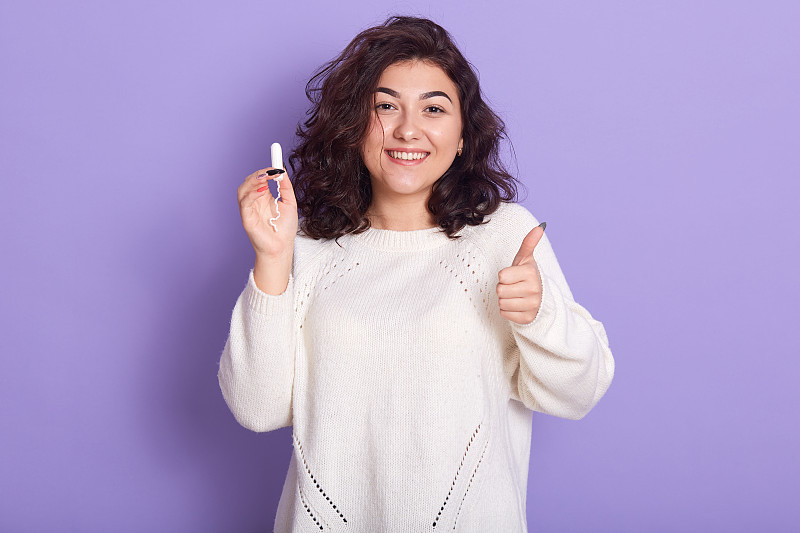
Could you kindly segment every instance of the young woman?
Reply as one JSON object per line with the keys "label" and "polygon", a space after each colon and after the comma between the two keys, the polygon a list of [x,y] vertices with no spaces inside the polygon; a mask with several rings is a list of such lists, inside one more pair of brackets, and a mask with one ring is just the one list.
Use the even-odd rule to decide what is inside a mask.
{"label": "young woman", "polygon": [[381,25],[364,31],[312,78],[306,90],[313,105],[310,117],[298,130],[300,142],[290,159],[293,175],[278,182],[282,199],[276,232],[268,221],[276,215],[266,167],[248,176],[237,190],[242,222],[256,253],[255,265],[233,311],[229,335],[220,361],[219,382],[225,399],[238,422],[256,432],[292,426],[294,449],[275,520],[275,531],[432,532],[439,531],[526,532],[526,495],[533,411],[576,420],[586,415],[604,394],[613,378],[614,364],[603,325],[574,300],[541,223],[516,200],[516,184],[497,156],[505,125],[482,100],[477,76],[444,29],[427,19],[394,16]]}

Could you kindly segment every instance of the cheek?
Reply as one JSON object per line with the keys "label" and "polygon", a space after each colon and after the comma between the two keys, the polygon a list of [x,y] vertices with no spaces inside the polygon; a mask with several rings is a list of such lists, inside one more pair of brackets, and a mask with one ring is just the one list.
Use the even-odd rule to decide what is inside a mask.
{"label": "cheek", "polygon": [[463,127],[462,123],[459,119],[458,121],[454,122],[451,127],[448,133],[450,138],[454,143],[458,143],[458,142],[462,135]]}
{"label": "cheek", "polygon": [[384,136],[383,125],[377,120],[373,120],[365,141],[363,151],[367,155],[372,155],[379,154],[383,151]]}
{"label": "cheek", "polygon": [[437,143],[450,145],[451,144],[456,144],[461,136],[461,127],[459,123],[455,122],[453,122],[446,124],[442,124],[434,130],[430,132],[431,137],[435,139]]}

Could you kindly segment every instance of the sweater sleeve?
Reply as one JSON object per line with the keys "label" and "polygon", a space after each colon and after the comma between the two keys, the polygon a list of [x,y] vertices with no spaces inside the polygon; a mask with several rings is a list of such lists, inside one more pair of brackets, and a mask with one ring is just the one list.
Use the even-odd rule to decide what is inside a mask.
{"label": "sweater sleeve", "polygon": [[292,395],[294,372],[296,337],[294,333],[294,277],[290,274],[288,286],[282,295],[270,295],[257,288],[251,268],[246,286],[236,302],[232,315],[229,334],[220,361],[218,379],[225,400],[236,419],[242,426],[257,432],[264,432],[292,425]]}
{"label": "sweater sleeve", "polygon": [[[531,323],[522,325],[506,319],[514,339],[510,344],[510,358],[520,361],[512,377],[511,394],[532,410],[563,418],[577,420],[583,418],[597,403],[609,387],[614,375],[615,365],[604,326],[582,306],[576,303],[545,233],[534,250],[534,259],[537,265],[542,285],[542,301],[537,315]],[[539,225],[539,221],[523,206],[516,204],[510,206],[514,215],[501,233],[499,241],[503,244],[501,268],[510,266],[524,238],[530,230]]]}

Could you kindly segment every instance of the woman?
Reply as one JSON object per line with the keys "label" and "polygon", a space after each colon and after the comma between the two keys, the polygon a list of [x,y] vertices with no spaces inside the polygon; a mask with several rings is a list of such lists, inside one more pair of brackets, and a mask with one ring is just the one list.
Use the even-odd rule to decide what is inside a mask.
{"label": "woman", "polygon": [[526,531],[526,494],[533,410],[570,419],[582,419],[604,394],[613,377],[614,363],[603,326],[574,301],[543,228],[528,210],[515,202],[516,186],[497,156],[505,125],[482,100],[477,77],[444,29],[425,18],[393,17],[381,25],[364,31],[310,81],[306,91],[314,106],[309,119],[297,130],[301,141],[290,160],[295,176],[279,181],[281,200],[276,232],[267,221],[277,215],[266,183],[268,167],[249,175],[237,191],[243,224],[256,253],[255,265],[233,311],[229,335],[220,362],[219,379],[225,400],[241,425],[258,432],[293,425],[294,449],[275,520],[275,531]]}

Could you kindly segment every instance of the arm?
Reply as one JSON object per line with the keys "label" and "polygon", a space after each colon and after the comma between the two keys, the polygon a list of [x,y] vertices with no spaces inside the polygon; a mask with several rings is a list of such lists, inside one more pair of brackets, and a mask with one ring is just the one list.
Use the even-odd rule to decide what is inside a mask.
{"label": "arm", "polygon": [[[536,317],[528,324],[520,324],[507,320],[511,333],[508,356],[519,361],[518,366],[512,377],[512,396],[524,403],[530,409],[555,416],[575,420],[583,418],[605,394],[613,378],[615,365],[603,324],[593,318],[589,312],[575,301],[556,258],[546,233],[540,240],[533,253],[542,286],[541,303]],[[515,206],[516,219],[503,233],[508,239],[500,238],[504,246],[501,255],[506,264],[511,264],[510,259],[527,233],[540,223],[523,206]]]}
{"label": "arm", "polygon": [[291,274],[285,291],[278,295],[268,294],[260,290],[256,284],[253,269],[249,274],[247,285],[237,300],[232,315],[229,334],[221,357],[218,378],[225,401],[238,422],[246,428],[259,432],[269,431],[291,425],[292,393],[294,372],[296,337],[294,331],[294,279]]}

